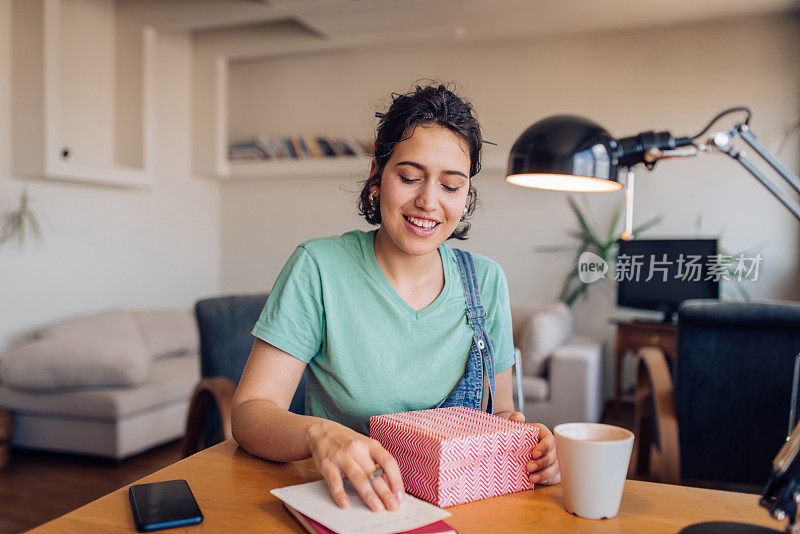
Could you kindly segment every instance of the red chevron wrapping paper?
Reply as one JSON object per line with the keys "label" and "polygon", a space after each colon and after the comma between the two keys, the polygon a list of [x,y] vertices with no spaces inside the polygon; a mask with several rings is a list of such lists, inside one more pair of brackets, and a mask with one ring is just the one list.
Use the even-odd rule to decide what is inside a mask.
{"label": "red chevron wrapping paper", "polygon": [[406,490],[413,495],[441,507],[445,507],[533,488],[527,476],[526,463],[531,459],[531,451],[538,442],[539,434],[538,428],[465,407],[452,407],[375,416],[370,419],[370,437],[379,441],[397,460]]}

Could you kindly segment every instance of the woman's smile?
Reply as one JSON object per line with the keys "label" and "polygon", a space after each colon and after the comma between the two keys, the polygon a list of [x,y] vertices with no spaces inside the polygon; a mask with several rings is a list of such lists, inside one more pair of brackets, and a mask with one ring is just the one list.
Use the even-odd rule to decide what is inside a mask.
{"label": "woman's smile", "polygon": [[438,221],[422,216],[413,216],[405,215],[404,217],[406,221],[411,228],[411,231],[417,235],[424,237],[432,235],[440,223]]}

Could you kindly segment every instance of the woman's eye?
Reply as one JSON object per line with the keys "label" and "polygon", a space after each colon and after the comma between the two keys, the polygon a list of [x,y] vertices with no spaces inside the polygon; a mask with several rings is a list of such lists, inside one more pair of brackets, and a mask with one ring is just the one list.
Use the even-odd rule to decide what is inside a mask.
{"label": "woman's eye", "polygon": [[446,185],[443,184],[442,187],[448,192],[456,192],[461,188],[459,187],[450,187]]}
{"label": "woman's eye", "polygon": [[407,178],[401,175],[400,174],[401,181],[404,183],[413,183],[418,181],[418,179],[413,179]]}

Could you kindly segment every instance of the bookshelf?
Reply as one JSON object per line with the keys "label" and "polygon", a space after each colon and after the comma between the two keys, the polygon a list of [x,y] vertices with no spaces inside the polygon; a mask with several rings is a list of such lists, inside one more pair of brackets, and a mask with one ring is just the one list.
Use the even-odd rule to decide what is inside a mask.
{"label": "bookshelf", "polygon": [[154,183],[155,144],[155,105],[156,33],[154,29],[128,20],[119,14],[121,7],[116,1],[105,4],[75,3],[60,0],[29,0],[12,3],[12,20],[15,28],[25,28],[12,34],[12,171],[19,177],[42,178],[129,188],[148,188]]}
{"label": "bookshelf", "polygon": [[369,168],[369,159],[362,156],[349,156],[301,159],[228,160],[229,114],[228,109],[229,59],[199,45],[194,51],[194,72],[193,86],[196,94],[193,103],[193,173],[202,177],[227,181],[242,180],[266,180],[280,178],[309,178],[318,177],[345,178],[365,176]]}
{"label": "bookshelf", "polygon": [[[369,169],[370,159],[364,156],[344,156],[321,158],[297,159],[228,160],[229,126],[228,97],[229,71],[229,59],[199,45],[194,51],[193,85],[195,93],[193,104],[193,171],[196,176],[227,181],[248,181],[284,178],[330,178],[334,179],[365,178]],[[503,147],[484,146],[482,173],[497,173],[504,171],[507,163],[507,152]]]}

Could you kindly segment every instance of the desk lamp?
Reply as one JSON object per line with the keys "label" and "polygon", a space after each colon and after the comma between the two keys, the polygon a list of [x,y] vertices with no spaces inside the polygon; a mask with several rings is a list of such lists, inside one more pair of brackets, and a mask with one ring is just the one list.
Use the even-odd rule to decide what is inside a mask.
{"label": "desk lamp", "polygon": [[[735,107],[723,111],[714,117],[703,130],[691,137],[675,137],[671,132],[642,132],[630,137],[615,138],[599,125],[584,118],[568,115],[552,116],[535,123],[522,133],[515,142],[510,152],[506,180],[511,184],[540,189],[579,192],[608,192],[622,189],[620,178],[626,174],[626,222],[622,239],[632,239],[632,202],[634,179],[633,168],[641,164],[650,171],[661,159],[694,156],[701,152],[722,152],[737,161],[800,221],[800,203],[778,186],[734,145],[734,140],[741,139],[800,195],[800,179],[765,149],[750,129],[749,124],[752,113],[748,107]],[[778,521],[788,517],[787,532],[800,534],[800,523],[796,523],[800,494],[800,425],[797,425],[774,460],[771,475],[759,503]],[[753,525],[726,523],[705,523],[687,527],[683,532],[778,532]],[[698,142],[723,116],[741,112],[746,114],[745,120],[730,129],[711,133],[705,142]]]}

